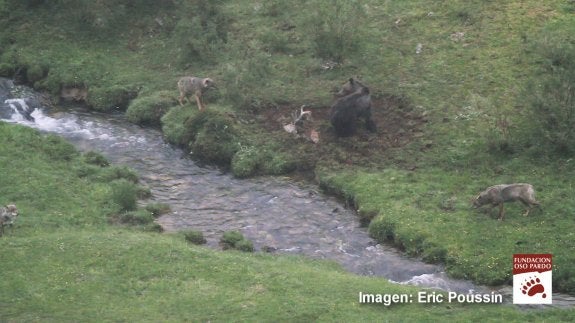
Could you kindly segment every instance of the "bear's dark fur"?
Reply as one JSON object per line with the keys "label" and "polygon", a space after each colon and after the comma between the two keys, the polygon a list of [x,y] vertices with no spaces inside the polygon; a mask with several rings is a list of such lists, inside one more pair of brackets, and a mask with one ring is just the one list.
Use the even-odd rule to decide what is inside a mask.
{"label": "bear's dark fur", "polygon": [[354,134],[356,129],[356,119],[364,117],[367,130],[374,132],[376,131],[376,125],[371,116],[371,100],[369,88],[353,78],[350,78],[342,87],[340,91],[335,95],[339,97],[331,107],[331,112],[330,121],[337,135],[341,137],[349,136]]}

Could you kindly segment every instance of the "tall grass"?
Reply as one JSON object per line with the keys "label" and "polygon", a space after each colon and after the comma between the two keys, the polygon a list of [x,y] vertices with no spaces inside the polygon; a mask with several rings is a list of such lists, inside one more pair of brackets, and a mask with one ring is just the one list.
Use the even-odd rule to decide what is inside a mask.
{"label": "tall grass", "polygon": [[532,130],[529,137],[537,146],[536,150],[545,153],[557,153],[564,156],[572,156],[575,152],[575,130],[573,126],[575,122],[575,89],[573,85],[575,81],[575,43],[573,23],[573,18],[566,21],[556,22],[547,27],[533,42],[533,51],[540,57],[539,70],[528,83],[521,101],[526,105],[528,110],[526,123]]}
{"label": "tall grass", "polygon": [[345,59],[351,58],[362,53],[362,46],[365,42],[366,33],[364,31],[366,27],[365,22],[367,15],[361,1],[329,0],[331,1],[311,1],[308,3],[311,13],[307,28],[313,44],[315,54],[319,57],[325,59],[330,59],[343,64]]}

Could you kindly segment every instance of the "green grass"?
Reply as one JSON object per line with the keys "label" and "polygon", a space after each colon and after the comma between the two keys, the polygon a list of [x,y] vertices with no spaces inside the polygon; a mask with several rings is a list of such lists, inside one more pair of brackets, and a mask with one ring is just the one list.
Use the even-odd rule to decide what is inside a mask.
{"label": "green grass", "polygon": [[[483,173],[471,171],[454,173],[447,177],[442,169],[427,168],[423,171],[406,171],[390,168],[380,172],[364,171],[343,171],[336,175],[323,176],[323,185],[352,200],[358,208],[360,215],[369,217],[377,214],[369,227],[370,235],[381,242],[389,241],[398,246],[408,254],[436,263],[445,263],[447,272],[453,276],[489,285],[512,284],[512,277],[509,269],[513,253],[550,253],[554,255],[553,280],[554,288],[571,293],[575,291],[574,270],[571,265],[575,260],[573,233],[575,226],[569,216],[575,207],[572,201],[564,197],[573,195],[568,173],[542,175],[534,164],[525,171],[499,174],[494,170]],[[490,211],[489,206],[479,210],[471,209],[471,200],[481,191],[492,184],[485,175],[497,182],[529,182],[538,188],[537,197],[543,206],[543,213],[535,208],[527,218],[522,216],[524,208],[520,203],[506,205],[505,221],[498,221],[497,209]]]}
{"label": "green grass", "polygon": [[573,312],[565,310],[522,312],[510,306],[492,305],[422,305],[408,304],[386,307],[382,305],[360,305],[357,300],[359,291],[366,293],[416,293],[417,289],[391,284],[382,279],[361,277],[346,273],[333,264],[290,257],[279,257],[263,254],[253,255],[237,252],[216,252],[192,245],[168,235],[155,235],[110,229],[103,232],[79,230],[67,230],[28,237],[16,237],[1,240],[0,244],[4,252],[0,255],[3,277],[0,286],[4,292],[0,296],[3,319],[10,321],[34,320],[49,321],[112,321],[123,320],[152,322],[159,321],[322,321],[434,320],[444,318],[463,321],[487,318],[512,321],[545,319],[554,321],[567,320]]}
{"label": "green grass", "polygon": [[[286,173],[295,169],[313,172],[323,185],[355,202],[364,218],[373,220],[369,232],[379,240],[391,239],[409,254],[420,255],[430,261],[445,263],[450,274],[490,285],[510,282],[509,259],[514,252],[550,252],[555,255],[554,289],[574,293],[572,232],[573,190],[569,180],[574,170],[570,157],[547,153],[542,144],[531,143],[527,94],[530,84],[538,85],[540,72],[553,64],[541,46],[555,34],[564,43],[573,45],[572,33],[574,5],[569,1],[480,1],[364,1],[362,8],[346,6],[343,1],[262,1],[163,2],[163,7],[152,1],[88,1],[47,3],[32,1],[0,1],[0,57],[0,73],[56,95],[62,86],[84,86],[89,89],[88,104],[98,110],[127,109],[131,120],[161,126],[167,140],[194,151],[193,156],[230,167],[237,176]],[[379,150],[370,148],[369,142],[353,138],[312,146],[287,136],[279,126],[274,131],[261,125],[282,106],[297,107],[306,103],[312,109],[331,105],[331,89],[353,75],[360,75],[377,100],[389,96],[404,99],[407,106],[428,119],[419,136],[402,148]],[[1,196],[6,202],[31,200],[30,187],[42,187],[39,199],[24,203],[22,211],[45,214],[44,221],[29,226],[65,227],[71,222],[100,226],[105,220],[98,212],[99,202],[108,199],[109,189],[104,179],[118,171],[97,172],[95,167],[77,166],[85,181],[100,177],[91,189],[79,184],[61,185],[76,202],[68,204],[57,199],[56,186],[71,181],[69,171],[56,174],[63,181],[41,182],[46,165],[32,162],[31,167],[0,179],[10,184],[17,178],[30,178],[30,184]],[[523,219],[519,205],[509,205],[505,222],[498,222],[494,216],[468,209],[469,202],[479,191],[493,184],[520,181],[533,183],[545,210]],[[208,118],[203,118],[192,106],[167,108],[175,103],[177,78],[187,74],[213,77],[219,89],[207,93]],[[318,52],[318,39],[326,39],[325,30],[340,33]],[[74,159],[68,148],[60,147],[46,154]],[[362,19],[343,17],[340,25],[333,19],[343,12]],[[321,67],[332,59],[341,64],[332,69]],[[330,130],[326,120],[319,120],[321,130]],[[81,194],[87,190],[93,200],[84,201]],[[17,156],[33,154],[24,150],[11,152]],[[332,45],[340,41],[342,51]],[[47,205],[59,206],[48,212]],[[323,15],[322,26],[315,25]]]}
{"label": "green grass", "polygon": [[[4,123],[0,123],[0,168],[2,172],[0,179],[0,204],[16,203],[22,215],[19,220],[23,234],[32,234],[36,231],[54,230],[58,228],[78,225],[100,227],[105,224],[107,219],[101,215],[107,211],[112,212],[116,208],[112,205],[105,203],[110,195],[110,189],[107,183],[92,182],[81,178],[73,171],[82,166],[77,153],[71,145],[53,136],[40,136],[36,131],[28,129],[19,129]],[[27,214],[36,214],[33,222]]]}
{"label": "green grass", "polygon": [[[120,321],[278,321],[323,321],[436,320],[448,318],[463,321],[489,318],[511,321],[539,320],[568,321],[573,314],[573,310],[522,311],[509,305],[490,305],[428,304],[364,305],[358,303],[358,293],[405,294],[416,295],[420,289],[391,283],[381,278],[355,276],[334,263],[289,256],[214,250],[189,244],[180,234],[169,235],[147,232],[129,227],[108,224],[109,215],[120,211],[120,206],[110,202],[113,180],[105,181],[96,176],[81,176],[68,170],[84,165],[86,158],[78,154],[65,142],[24,127],[0,123],[0,195],[3,203],[16,203],[20,210],[13,232],[9,230],[0,240],[0,271],[2,275],[0,282],[0,316],[3,321],[83,322]],[[151,211],[140,210],[131,213],[132,220],[152,217]],[[152,205],[150,209],[165,210],[166,206]],[[103,171],[108,168],[90,165]],[[53,151],[68,152],[54,155]]]}

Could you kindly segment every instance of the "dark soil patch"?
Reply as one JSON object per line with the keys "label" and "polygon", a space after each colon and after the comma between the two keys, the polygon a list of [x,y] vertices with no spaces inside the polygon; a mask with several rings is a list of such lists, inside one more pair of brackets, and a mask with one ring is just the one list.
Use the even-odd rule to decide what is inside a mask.
{"label": "dark soil patch", "polygon": [[[372,107],[372,114],[378,130],[374,133],[367,131],[363,120],[358,120],[356,133],[352,136],[343,138],[337,137],[329,121],[330,113],[330,106],[314,107],[306,107],[305,110],[312,110],[312,120],[304,126],[304,134],[297,136],[286,132],[282,127],[292,121],[291,115],[295,111],[299,111],[300,107],[292,105],[284,105],[265,111],[259,119],[263,128],[282,140],[285,144],[285,149],[297,155],[301,161],[300,170],[312,170],[318,161],[351,165],[370,166],[384,162],[390,150],[403,147],[424,136],[423,129],[427,120],[427,116],[415,110],[405,98],[390,95],[373,98]],[[313,129],[319,132],[319,143],[315,144],[309,140],[309,133]]]}

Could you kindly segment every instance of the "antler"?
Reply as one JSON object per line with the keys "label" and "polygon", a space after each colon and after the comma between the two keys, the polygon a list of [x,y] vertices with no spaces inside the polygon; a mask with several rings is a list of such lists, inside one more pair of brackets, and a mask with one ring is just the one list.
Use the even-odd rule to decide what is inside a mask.
{"label": "antler", "polygon": [[305,105],[300,106],[300,111],[293,111],[291,115],[293,121],[290,124],[284,125],[284,128],[287,132],[297,134],[298,132],[296,125],[301,126],[301,123],[305,120],[310,120],[312,112],[310,111],[305,111],[304,109]]}
{"label": "antler", "polygon": [[305,104],[304,106],[303,104],[300,108],[299,116],[297,113],[299,112],[295,111],[292,115],[292,116],[294,120],[294,124],[295,124],[303,120],[305,118],[303,117],[310,116],[307,118],[309,121],[310,117],[311,119],[312,111],[304,111]]}

